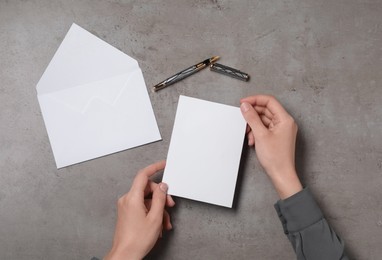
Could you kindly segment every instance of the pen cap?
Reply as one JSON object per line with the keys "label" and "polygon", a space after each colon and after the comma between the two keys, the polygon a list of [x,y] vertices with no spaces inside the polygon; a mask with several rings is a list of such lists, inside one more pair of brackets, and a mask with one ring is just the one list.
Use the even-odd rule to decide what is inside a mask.
{"label": "pen cap", "polygon": [[248,81],[250,77],[247,73],[242,72],[238,70],[218,63],[214,63],[210,65],[210,70],[218,73],[222,74],[244,81]]}

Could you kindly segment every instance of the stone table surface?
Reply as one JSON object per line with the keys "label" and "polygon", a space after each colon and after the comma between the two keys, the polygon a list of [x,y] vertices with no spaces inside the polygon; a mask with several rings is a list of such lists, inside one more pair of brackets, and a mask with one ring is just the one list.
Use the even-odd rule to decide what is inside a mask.
{"label": "stone table surface", "polygon": [[[115,224],[117,199],[128,190],[137,171],[148,164],[166,158],[179,94],[237,106],[241,97],[261,93],[275,95],[294,117],[299,126],[297,146],[297,169],[304,183],[313,191],[329,222],[345,241],[348,253],[352,259],[381,259],[382,246],[382,0],[310,0],[262,1],[184,0],[100,1],[0,0],[0,259],[89,259],[93,256],[103,257],[110,247]],[[243,70],[251,75],[251,81],[246,83],[205,70],[158,93],[149,93],[163,140],[158,142],[57,170],[36,95],[35,87],[73,21],[139,61],[148,88],[181,69],[214,55],[221,55],[221,63]],[[295,259],[294,252],[283,232],[273,205],[278,197],[258,162],[254,150],[245,148],[233,210],[178,198],[177,205],[171,212],[174,229],[166,235],[146,259]]]}

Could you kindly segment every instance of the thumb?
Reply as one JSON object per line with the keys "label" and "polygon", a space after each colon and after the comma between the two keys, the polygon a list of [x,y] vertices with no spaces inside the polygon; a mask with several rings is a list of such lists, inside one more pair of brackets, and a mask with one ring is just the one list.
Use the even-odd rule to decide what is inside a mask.
{"label": "thumb", "polygon": [[268,130],[267,129],[264,125],[260,118],[258,114],[253,107],[249,103],[243,102],[240,107],[242,114],[244,118],[247,122],[251,129],[254,135],[256,136],[256,133],[263,133]]}
{"label": "thumb", "polygon": [[163,214],[166,201],[168,186],[166,183],[161,183],[154,189],[152,197],[152,202],[150,210],[148,214],[151,218],[158,220],[160,220],[161,224],[163,220]]}

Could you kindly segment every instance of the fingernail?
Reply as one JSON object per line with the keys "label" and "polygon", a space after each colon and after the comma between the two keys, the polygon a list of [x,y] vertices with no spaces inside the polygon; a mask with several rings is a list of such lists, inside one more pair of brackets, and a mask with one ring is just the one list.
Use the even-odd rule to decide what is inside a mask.
{"label": "fingernail", "polygon": [[248,111],[250,109],[250,105],[249,104],[244,102],[245,103],[242,103],[240,107],[242,112],[244,113]]}
{"label": "fingernail", "polygon": [[161,183],[159,186],[159,187],[162,191],[166,193],[168,189],[168,185],[165,183]]}

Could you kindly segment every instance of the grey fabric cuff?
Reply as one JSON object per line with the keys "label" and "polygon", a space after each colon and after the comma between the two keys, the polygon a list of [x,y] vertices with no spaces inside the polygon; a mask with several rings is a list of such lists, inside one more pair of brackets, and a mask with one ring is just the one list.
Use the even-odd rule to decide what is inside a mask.
{"label": "grey fabric cuff", "polygon": [[304,188],[303,190],[299,192],[284,200],[279,200],[274,206],[278,214],[280,220],[283,226],[284,233],[287,234],[299,231],[317,222],[323,218],[323,215],[320,209],[308,188]]}

